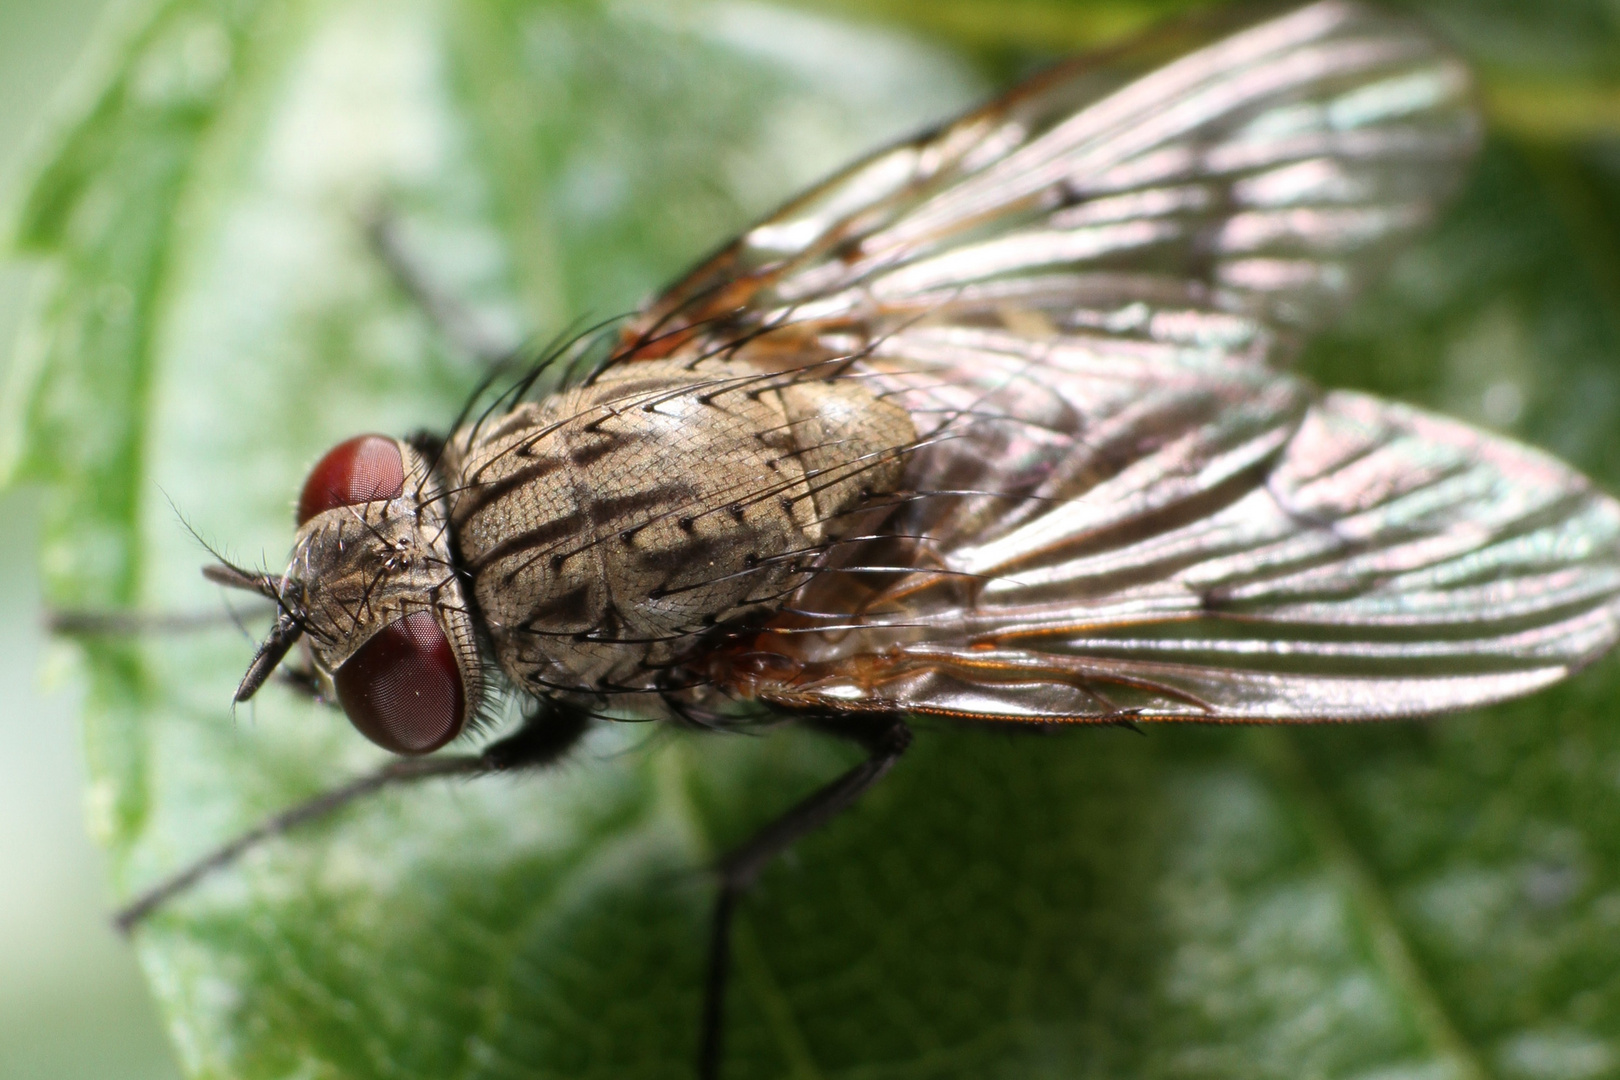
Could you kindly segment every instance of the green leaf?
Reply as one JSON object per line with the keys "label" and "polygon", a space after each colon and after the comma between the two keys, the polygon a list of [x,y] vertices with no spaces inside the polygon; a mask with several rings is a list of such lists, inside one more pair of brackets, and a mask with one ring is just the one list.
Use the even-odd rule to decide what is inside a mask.
{"label": "green leaf", "polygon": [[[144,8],[22,205],[13,235],[53,265],[7,405],[10,468],[56,488],[44,562],[56,605],[217,610],[222,598],[196,574],[207,554],[186,529],[241,561],[277,565],[291,539],[290,499],[315,455],[355,431],[444,427],[479,374],[402,295],[365,242],[365,220],[386,206],[421,261],[495,332],[547,336],[577,318],[617,315],[784,196],[865,149],[964,107],[984,89],[975,73],[1112,35],[1185,3],[1022,0],[1012,7],[877,0],[856,12],[896,26],[747,3],[565,0],[168,0]],[[767,872],[739,916],[726,1077],[1600,1077],[1620,1069],[1620,669],[1610,660],[1560,688],[1486,713],[1374,729],[1081,731],[1041,738],[928,724],[890,780]],[[711,890],[704,863],[850,761],[848,749],[799,731],[736,739],[606,724],[569,763],[543,776],[421,785],[388,793],[266,845],[158,912],[135,939],[188,1071],[207,1077],[689,1076]],[[1530,19],[1513,6],[1428,5],[1500,86],[1518,87],[1511,137],[1496,138],[1452,216],[1305,359],[1318,379],[1424,402],[1545,445],[1620,488],[1620,152],[1574,140],[1562,101],[1605,101],[1620,64],[1611,9],[1567,0]],[[273,686],[231,717],[227,704],[251,648],[229,625],[204,635],[84,644],[92,816],[128,895],[273,812],[380,761],[340,716]]]}

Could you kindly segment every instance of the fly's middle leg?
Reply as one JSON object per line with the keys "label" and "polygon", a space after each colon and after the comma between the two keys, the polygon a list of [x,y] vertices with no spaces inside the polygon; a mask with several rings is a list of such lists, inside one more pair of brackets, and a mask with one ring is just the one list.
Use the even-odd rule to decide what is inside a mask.
{"label": "fly's middle leg", "polygon": [[713,915],[697,1069],[701,1080],[718,1080],[720,1074],[725,994],[730,968],[731,931],[737,904],[765,866],[793,844],[832,820],[887,774],[911,744],[912,730],[898,717],[875,718],[858,715],[811,723],[864,745],[869,757],[817,790],[721,858],[718,864],[719,890]]}

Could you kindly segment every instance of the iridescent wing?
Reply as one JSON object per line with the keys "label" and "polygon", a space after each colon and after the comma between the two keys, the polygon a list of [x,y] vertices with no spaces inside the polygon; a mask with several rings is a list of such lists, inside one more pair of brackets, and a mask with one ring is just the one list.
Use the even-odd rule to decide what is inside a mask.
{"label": "iridescent wing", "polygon": [[714,678],[767,701],[801,707],[901,710],[997,720],[1144,718],[1215,720],[1335,720],[1417,715],[1500,700],[1552,683],[1611,647],[1620,631],[1620,507],[1567,467],[1535,451],[1423,411],[1348,392],[1319,393],[1301,380],[1159,335],[1098,342],[1076,332],[1037,341],[999,329],[948,325],[911,328],[886,341],[872,375],[948,436],[915,457],[908,477],[916,492],[899,497],[883,538],[836,546],[832,563],[762,635],[715,661]]}
{"label": "iridescent wing", "polygon": [[1427,222],[1458,181],[1480,137],[1466,68],[1409,21],[1339,0],[1325,0],[1217,42],[1134,79],[1127,75],[1163,51],[1153,39],[1114,56],[1070,63],[937,131],[857,164],[756,226],[650,306],[626,331],[625,354],[632,358],[716,348],[773,327],[791,328],[783,347],[849,328],[870,333],[931,308],[938,299],[1060,271],[1082,270],[1088,279],[1117,278],[1124,297],[1145,277],[1205,285],[1204,303],[1283,327],[1307,329],[1332,316],[1389,251]]}
{"label": "iridescent wing", "polygon": [[1333,315],[1390,250],[1431,217],[1468,162],[1478,131],[1465,69],[1409,22],[1350,3],[1326,0],[1234,35],[1133,80],[1113,82],[1086,65],[1063,69],[929,137],[873,157],[758,226],[659,300],[630,330],[625,357],[727,353],[785,372],[825,361],[907,406],[922,437],[885,519],[834,545],[821,572],[758,637],[711,657],[707,678],[764,701],[809,708],[904,710],[994,720],[1185,719],[1321,720],[1415,715],[1502,699],[1555,681],[1613,644],[1620,605],[1620,506],[1544,455],[1429,414],[1352,393],[1322,393],[1278,369],[1299,334]]}

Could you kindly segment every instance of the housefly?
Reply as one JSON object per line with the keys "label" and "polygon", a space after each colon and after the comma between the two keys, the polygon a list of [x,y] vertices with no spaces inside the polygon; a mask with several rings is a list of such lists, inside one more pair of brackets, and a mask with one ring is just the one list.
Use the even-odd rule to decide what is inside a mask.
{"label": "housefly", "polygon": [[[717,1076],[730,918],[741,893],[771,857],[852,803],[904,753],[912,714],[1005,724],[1367,720],[1419,716],[1503,700],[1549,685],[1605,652],[1620,633],[1620,505],[1550,456],[1448,419],[1358,393],[1320,390],[1288,369],[1303,338],[1335,315],[1396,248],[1433,218],[1471,162],[1482,131],[1466,67],[1410,21],[1345,0],[1323,0],[1160,62],[1174,34],[1050,71],[945,127],[862,160],[759,223],[614,330],[603,355],[560,384],[532,375],[464,414],[444,437],[357,436],[322,457],[301,491],[292,559],[280,575],[216,565],[209,575],[273,600],[278,616],[236,694],[245,701],[297,646],[310,682],[401,762],[270,823],[146,895],[124,913],[125,925],[257,839],[397,779],[540,765],[564,753],[596,715],[726,727],[767,709],[856,738],[870,755],[721,860],[700,1073]],[[476,754],[427,757],[471,730],[495,694],[529,702],[523,727]]]}

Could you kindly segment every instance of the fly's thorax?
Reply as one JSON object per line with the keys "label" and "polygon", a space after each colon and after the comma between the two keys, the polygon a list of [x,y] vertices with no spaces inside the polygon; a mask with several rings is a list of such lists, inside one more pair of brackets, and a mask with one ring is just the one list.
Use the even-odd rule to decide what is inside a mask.
{"label": "fly's thorax", "polygon": [[744,363],[711,360],[703,363],[652,361],[614,367],[597,380],[454,433],[446,456],[456,545],[500,664],[517,682],[536,690],[572,689],[592,693],[648,690],[712,628],[782,602],[807,579],[860,501],[896,488],[915,429],[905,412],[876,398],[858,379],[768,373]]}
{"label": "fly's thorax", "polygon": [[384,629],[420,613],[428,613],[447,639],[459,673],[466,718],[476,714],[485,686],[475,631],[453,563],[442,485],[431,475],[428,462],[410,444],[392,439],[403,464],[404,478],[396,497],[335,506],[315,513],[300,525],[282,586],[286,605],[302,615],[309,651],[319,671],[329,680]]}

